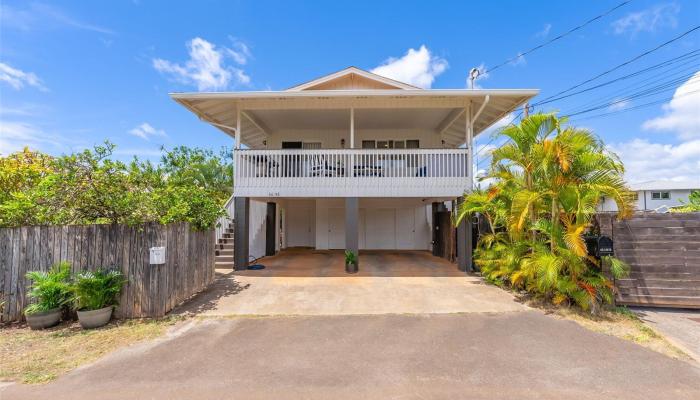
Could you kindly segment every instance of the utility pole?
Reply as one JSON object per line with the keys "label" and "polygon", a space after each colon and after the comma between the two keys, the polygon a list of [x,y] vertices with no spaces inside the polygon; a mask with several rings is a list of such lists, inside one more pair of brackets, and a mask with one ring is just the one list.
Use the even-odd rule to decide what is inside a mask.
{"label": "utility pole", "polygon": [[527,118],[529,115],[529,103],[525,103],[523,110],[523,118]]}

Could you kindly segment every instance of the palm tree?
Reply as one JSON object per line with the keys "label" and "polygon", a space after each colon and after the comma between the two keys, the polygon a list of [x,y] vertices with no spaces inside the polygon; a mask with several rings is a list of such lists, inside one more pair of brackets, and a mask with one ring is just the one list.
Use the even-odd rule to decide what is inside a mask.
{"label": "palm tree", "polygon": [[[510,143],[494,151],[490,170],[487,176],[497,182],[486,192],[477,191],[466,196],[458,212],[458,220],[477,212],[483,214],[491,228],[491,233],[480,240],[474,259],[488,278],[524,288],[556,303],[572,301],[585,309],[594,308],[600,303],[612,301],[613,285],[599,268],[598,261],[588,255],[583,235],[590,229],[599,199],[603,196],[609,196],[617,202],[620,217],[626,216],[631,209],[627,190],[622,176],[624,168],[618,157],[605,149],[604,145],[592,132],[566,125],[566,120],[551,113],[530,115],[518,125],[509,125],[498,134],[509,137]],[[611,258],[611,273],[619,276],[625,272],[624,264]]]}

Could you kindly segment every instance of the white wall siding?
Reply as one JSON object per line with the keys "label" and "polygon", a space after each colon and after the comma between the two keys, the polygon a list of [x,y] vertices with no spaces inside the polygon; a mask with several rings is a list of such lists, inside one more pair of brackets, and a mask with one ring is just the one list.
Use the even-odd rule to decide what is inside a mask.
{"label": "white wall siding", "polygon": [[[693,190],[686,190],[674,189],[672,190],[649,190],[636,192],[638,193],[638,199],[635,203],[635,209],[639,211],[647,211],[654,210],[662,206],[671,207],[679,206],[683,204],[682,202],[688,203],[688,197]],[[618,211],[617,204],[611,198],[605,197],[598,206],[598,210],[604,212],[614,212]],[[652,192],[669,192],[670,199],[652,199]]]}

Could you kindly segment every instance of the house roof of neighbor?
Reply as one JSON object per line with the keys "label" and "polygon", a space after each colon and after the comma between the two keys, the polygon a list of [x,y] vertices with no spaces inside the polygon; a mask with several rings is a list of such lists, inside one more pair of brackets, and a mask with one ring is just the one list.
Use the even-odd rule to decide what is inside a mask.
{"label": "house roof of neighbor", "polygon": [[633,191],[666,190],[685,190],[700,189],[700,181],[695,182],[687,181],[656,180],[652,181],[648,181],[631,184],[630,187]]}

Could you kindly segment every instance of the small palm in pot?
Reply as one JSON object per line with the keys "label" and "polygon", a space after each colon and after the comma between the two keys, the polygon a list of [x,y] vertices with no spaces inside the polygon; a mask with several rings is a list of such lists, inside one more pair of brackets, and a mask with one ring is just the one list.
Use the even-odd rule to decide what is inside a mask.
{"label": "small palm in pot", "polygon": [[121,272],[117,270],[100,269],[95,271],[84,271],[77,275],[73,283],[74,304],[81,326],[88,329],[102,326],[107,324],[111,317],[114,306],[118,305],[118,300],[123,286],[126,282]]}

